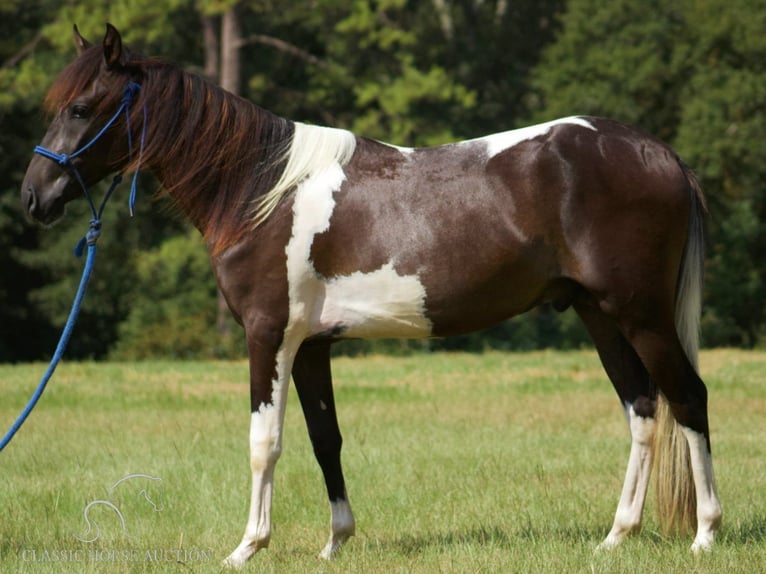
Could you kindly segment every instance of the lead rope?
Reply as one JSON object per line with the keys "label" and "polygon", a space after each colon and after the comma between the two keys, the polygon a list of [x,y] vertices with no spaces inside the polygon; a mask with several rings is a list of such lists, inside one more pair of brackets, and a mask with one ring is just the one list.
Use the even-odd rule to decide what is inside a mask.
{"label": "lead rope", "polygon": [[[78,317],[81,306],[95,261],[97,249],[96,243],[101,233],[101,220],[105,207],[117,185],[122,181],[121,173],[115,176],[97,211],[81,175],[71,160],[87,150],[112,126],[122,112],[126,113],[129,153],[132,159],[132,143],[131,138],[129,108],[131,101],[140,89],[140,85],[131,81],[127,87],[119,109],[99,133],[81,148],[70,155],[57,153],[40,146],[35,147],[35,152],[56,162],[61,166],[70,170],[82,188],[92,213],[88,231],[75,248],[75,256],[81,257],[87,245],[87,255],[80,282],[68,317],[53,356],[39,384],[25,407],[0,442],[0,452],[6,447],[29,416],[42,395],[65,351]],[[132,181],[129,202],[130,213],[133,217],[136,192],[137,178],[143,153],[146,125],[146,103],[143,105],[143,120],[138,163]]]}
{"label": "lead rope", "polygon": [[[5,448],[25,421],[38,402],[64,353],[76,322],[95,260],[96,252],[96,241],[100,232],[92,222],[87,235],[88,252],[80,283],[72,307],[53,356],[49,365],[34,393],[21,413],[0,442],[0,452]],[[97,226],[100,227],[100,221]]]}

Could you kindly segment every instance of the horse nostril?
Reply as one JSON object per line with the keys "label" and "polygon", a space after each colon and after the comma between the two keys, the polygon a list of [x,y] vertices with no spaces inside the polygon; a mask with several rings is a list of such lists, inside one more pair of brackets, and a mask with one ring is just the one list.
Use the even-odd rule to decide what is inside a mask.
{"label": "horse nostril", "polygon": [[34,187],[30,185],[25,188],[24,193],[24,202],[27,212],[31,215],[37,210],[38,206],[38,202]]}

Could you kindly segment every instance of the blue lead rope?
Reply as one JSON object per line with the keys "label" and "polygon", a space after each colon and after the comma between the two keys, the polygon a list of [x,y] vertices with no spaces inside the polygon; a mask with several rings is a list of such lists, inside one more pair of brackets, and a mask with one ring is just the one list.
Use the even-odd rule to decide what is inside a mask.
{"label": "blue lead rope", "polygon": [[[88,150],[115,122],[122,113],[126,114],[129,152],[132,158],[132,141],[130,127],[129,107],[133,99],[140,89],[140,85],[131,81],[127,86],[119,109],[101,130],[85,145],[71,154],[59,154],[41,146],[35,146],[35,152],[56,162],[63,168],[70,170],[82,188],[93,216],[87,234],[80,240],[75,248],[75,256],[81,257],[87,245],[87,255],[81,279],[68,317],[53,356],[46,371],[32,396],[25,407],[0,442],[0,452],[5,448],[26,420],[38,402],[64,353],[77,320],[96,257],[96,243],[101,233],[101,221],[104,209],[113,192],[122,179],[120,174],[116,175],[97,210],[81,175],[71,160]],[[143,107],[143,122],[137,168],[133,178],[129,200],[130,215],[133,215],[136,192],[136,183],[143,152],[146,126],[146,105]]]}
{"label": "blue lead rope", "polygon": [[[61,335],[55,352],[47,369],[34,393],[21,413],[0,442],[0,452],[4,449],[25,421],[38,402],[63,355],[76,322],[95,260],[96,252],[96,240],[99,234],[95,233],[94,238],[87,238],[88,249],[87,257],[78,289],[68,318]],[[92,235],[90,230],[88,236]]]}

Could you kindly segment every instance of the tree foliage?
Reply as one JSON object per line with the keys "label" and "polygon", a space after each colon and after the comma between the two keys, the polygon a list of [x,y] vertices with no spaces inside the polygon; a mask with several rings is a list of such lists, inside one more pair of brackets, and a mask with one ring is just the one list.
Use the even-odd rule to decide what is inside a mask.
{"label": "tree foliage", "polygon": [[[40,103],[54,75],[74,56],[70,27],[75,21],[86,36],[98,41],[107,20],[118,26],[130,48],[171,59],[200,74],[209,68],[203,31],[219,32],[224,14],[236,14],[241,34],[239,45],[241,94],[284,117],[345,128],[400,145],[430,145],[573,114],[600,114],[635,124],[673,144],[685,161],[696,169],[708,196],[711,214],[704,333],[707,344],[754,346],[766,337],[765,218],[766,97],[766,0],[616,0],[607,3],[594,0],[423,0],[296,0],[291,2],[219,0],[82,0],[75,2],[0,0],[0,231],[0,361],[32,359],[48,355],[66,315],[83,264],[69,254],[86,227],[87,213],[80,201],[71,203],[68,218],[49,231],[28,224],[18,203],[18,189],[33,148],[46,128]],[[215,288],[201,245],[161,199],[151,198],[157,184],[148,176],[142,178],[137,217],[128,219],[124,191],[119,191],[107,210],[96,270],[69,354],[75,357],[228,356],[240,350],[237,330],[221,343],[216,331]],[[587,340],[575,316],[543,309],[476,335],[425,343],[348,343],[344,352],[362,352],[374,349],[397,352],[423,348],[466,349],[577,346]]]}

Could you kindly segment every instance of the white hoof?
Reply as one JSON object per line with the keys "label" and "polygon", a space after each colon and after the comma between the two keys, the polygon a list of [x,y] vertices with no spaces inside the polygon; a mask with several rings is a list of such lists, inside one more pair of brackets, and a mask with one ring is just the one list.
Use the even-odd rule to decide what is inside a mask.
{"label": "white hoof", "polygon": [[628,534],[618,534],[611,531],[608,536],[596,547],[596,552],[605,552],[610,551],[619,546],[624,541]]}
{"label": "white hoof", "polygon": [[711,552],[713,549],[714,537],[698,537],[694,541],[691,547],[692,554],[698,555]]}
{"label": "white hoof", "polygon": [[267,547],[268,543],[268,540],[264,541],[259,544],[254,544],[242,542],[222,563],[222,566],[226,568],[238,570],[242,568],[251,557],[260,549]]}
{"label": "white hoof", "polygon": [[232,554],[222,561],[221,565],[224,568],[235,570],[239,570],[243,567],[247,560],[248,559],[244,559],[244,560],[232,553]]}
{"label": "white hoof", "polygon": [[354,533],[349,534],[337,534],[331,537],[327,544],[319,554],[319,558],[326,560],[332,560],[340,551],[343,545]]}

